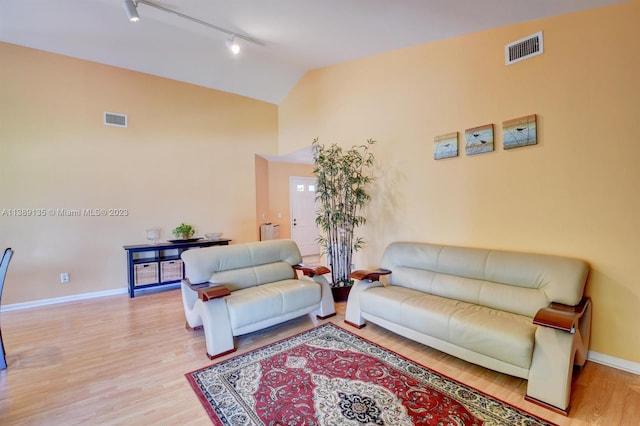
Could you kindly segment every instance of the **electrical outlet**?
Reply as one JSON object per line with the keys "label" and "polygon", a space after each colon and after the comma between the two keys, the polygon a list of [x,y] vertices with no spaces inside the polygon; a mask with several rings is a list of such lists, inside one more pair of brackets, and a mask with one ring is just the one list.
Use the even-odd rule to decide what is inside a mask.
{"label": "electrical outlet", "polygon": [[68,283],[69,281],[69,273],[61,273],[60,276],[60,282],[63,283]]}

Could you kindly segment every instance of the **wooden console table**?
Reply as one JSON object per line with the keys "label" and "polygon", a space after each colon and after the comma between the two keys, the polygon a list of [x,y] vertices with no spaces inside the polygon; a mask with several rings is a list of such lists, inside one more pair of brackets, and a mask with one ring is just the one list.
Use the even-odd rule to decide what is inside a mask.
{"label": "wooden console table", "polygon": [[153,244],[133,245],[122,246],[127,253],[128,276],[129,294],[131,298],[135,297],[135,290],[178,283],[184,278],[184,267],[180,256],[184,250],[221,245],[228,245],[231,239],[223,239],[213,240],[200,239],[196,241],[184,242],[169,242]]}

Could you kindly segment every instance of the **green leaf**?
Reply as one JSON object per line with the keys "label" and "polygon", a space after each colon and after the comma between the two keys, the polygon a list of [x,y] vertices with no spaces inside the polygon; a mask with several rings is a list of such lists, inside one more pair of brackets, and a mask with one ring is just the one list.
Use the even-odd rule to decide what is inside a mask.
{"label": "green leaf", "polygon": [[367,190],[373,179],[371,174],[375,158],[368,148],[376,142],[372,139],[367,139],[367,144],[355,145],[348,150],[334,143],[329,146],[320,145],[318,138],[314,138],[312,145],[314,164],[313,172],[317,180],[317,185],[315,198],[318,204],[316,223],[325,235],[319,237],[318,241],[329,258],[334,283],[349,282],[353,252],[362,248],[364,242],[362,238],[354,238],[354,232],[356,228],[365,224],[367,219],[359,213],[372,199]]}

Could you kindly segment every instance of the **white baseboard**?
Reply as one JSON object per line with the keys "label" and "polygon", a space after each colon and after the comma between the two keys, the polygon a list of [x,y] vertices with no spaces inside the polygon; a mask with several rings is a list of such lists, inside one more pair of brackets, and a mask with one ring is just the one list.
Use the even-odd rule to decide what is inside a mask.
{"label": "white baseboard", "polygon": [[80,294],[69,296],[46,299],[29,302],[19,303],[0,306],[0,312],[1,312],[25,309],[61,303],[94,298],[128,293],[128,288],[122,288],[120,289],[108,290],[104,291]]}
{"label": "white baseboard", "polygon": [[[68,296],[14,304],[0,306],[0,312],[10,311],[30,308],[67,302],[129,293],[127,288],[116,289]],[[593,351],[588,351],[587,358],[590,361],[635,374],[640,375],[640,363],[630,361]]]}
{"label": "white baseboard", "polygon": [[640,375],[640,363],[637,363],[608,355],[592,351],[588,351],[587,355],[587,359],[594,362],[628,372]]}

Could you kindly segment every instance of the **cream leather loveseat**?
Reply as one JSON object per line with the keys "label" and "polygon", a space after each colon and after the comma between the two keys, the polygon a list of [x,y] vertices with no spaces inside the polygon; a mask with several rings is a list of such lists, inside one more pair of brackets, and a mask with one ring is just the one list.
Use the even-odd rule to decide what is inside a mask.
{"label": "cream leather loveseat", "polygon": [[[185,278],[181,284],[183,304],[188,330],[203,326],[208,357],[213,358],[234,351],[234,337],[261,329],[307,314],[324,318],[335,315],[335,307],[330,287],[322,274],[329,272],[327,268],[301,265],[302,259],[297,245],[292,240],[272,240],[226,246],[218,246],[184,251],[181,256],[185,266]],[[303,272],[299,280],[295,269]]]}
{"label": "cream leather loveseat", "polygon": [[[569,410],[573,364],[584,365],[590,337],[591,305],[589,299],[582,296],[589,268],[584,261],[553,256],[409,242],[397,242],[387,246],[381,261],[381,271],[355,271],[353,276],[358,279],[348,298],[345,321],[360,328],[367,320],[401,335],[465,360],[507,374],[528,379],[526,399],[565,413]],[[384,274],[386,282],[384,286],[380,281]]]}

